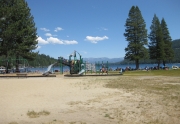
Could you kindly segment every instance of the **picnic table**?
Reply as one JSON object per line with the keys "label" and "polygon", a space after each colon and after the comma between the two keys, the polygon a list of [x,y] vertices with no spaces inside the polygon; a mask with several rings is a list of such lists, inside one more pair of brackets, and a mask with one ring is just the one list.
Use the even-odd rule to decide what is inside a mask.
{"label": "picnic table", "polygon": [[16,74],[18,78],[21,77],[26,77],[27,79],[27,73],[18,73]]}

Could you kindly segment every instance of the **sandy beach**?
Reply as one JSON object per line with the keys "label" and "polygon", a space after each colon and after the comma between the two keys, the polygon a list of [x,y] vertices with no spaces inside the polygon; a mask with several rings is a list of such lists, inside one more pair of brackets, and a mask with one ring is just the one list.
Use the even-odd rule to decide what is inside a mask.
{"label": "sandy beach", "polygon": [[[122,89],[114,88],[110,88],[106,87],[107,82],[114,80],[120,80],[124,81],[134,79],[132,78],[125,76],[97,77],[65,77],[61,75],[56,77],[23,78],[0,78],[0,124],[119,124],[146,124],[144,123],[160,124],[161,122],[169,124],[171,123],[175,124],[179,124],[180,120],[180,104],[176,103],[176,107],[174,107],[173,102],[162,103],[161,96],[157,96],[156,94],[149,94],[144,91]],[[153,77],[133,77],[137,80],[144,81],[151,79]],[[168,80],[176,80],[178,87],[180,83],[180,77],[171,77],[173,78]],[[164,79],[163,77],[155,77],[156,80],[161,78]],[[30,112],[34,112],[34,114],[30,115]]]}

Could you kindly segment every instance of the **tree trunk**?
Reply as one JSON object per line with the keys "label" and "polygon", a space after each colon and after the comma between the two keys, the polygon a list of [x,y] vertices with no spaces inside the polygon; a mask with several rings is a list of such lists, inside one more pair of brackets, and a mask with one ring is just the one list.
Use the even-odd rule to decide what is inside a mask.
{"label": "tree trunk", "polygon": [[136,66],[136,70],[140,69],[139,68],[139,60],[137,59],[135,60]]}
{"label": "tree trunk", "polygon": [[6,73],[8,73],[8,67],[9,63],[8,62],[8,58],[6,54]]}
{"label": "tree trunk", "polygon": [[163,65],[165,68],[166,63],[164,59],[163,61]]}
{"label": "tree trunk", "polygon": [[17,54],[16,59],[16,71],[15,72],[19,73],[20,72],[19,69],[19,56]]}
{"label": "tree trunk", "polygon": [[160,67],[160,60],[158,60],[158,69],[157,67],[158,71]]}

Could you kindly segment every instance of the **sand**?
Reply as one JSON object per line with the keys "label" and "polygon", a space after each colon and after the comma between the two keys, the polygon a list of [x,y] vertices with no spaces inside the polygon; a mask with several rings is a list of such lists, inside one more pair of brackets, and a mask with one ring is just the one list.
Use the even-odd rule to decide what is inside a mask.
{"label": "sand", "polygon": [[[113,89],[105,87],[106,81],[120,77],[70,77],[59,76],[55,77],[23,78],[0,78],[0,124],[119,124],[130,124],[135,123],[139,124],[152,122],[158,124],[158,120],[161,116],[165,122],[168,123],[172,122],[176,124],[180,121],[177,116],[169,118],[167,114],[163,113],[164,109],[166,109],[161,106],[156,104],[153,94],[151,97],[145,95],[143,96],[140,94],[120,89]],[[32,118],[27,115],[27,113],[32,111],[37,112],[47,111],[51,114],[45,115],[40,115],[37,117]],[[144,113],[148,113],[148,115],[144,115]],[[180,112],[179,110],[176,112]]]}

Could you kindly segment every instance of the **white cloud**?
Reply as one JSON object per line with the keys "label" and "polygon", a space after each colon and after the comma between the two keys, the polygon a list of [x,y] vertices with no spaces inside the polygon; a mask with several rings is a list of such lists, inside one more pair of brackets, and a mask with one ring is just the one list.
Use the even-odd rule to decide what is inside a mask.
{"label": "white cloud", "polygon": [[52,37],[48,37],[50,38],[47,38],[47,40],[49,43],[58,44],[70,45],[74,44],[78,44],[78,42],[74,40],[63,40],[56,38]]}
{"label": "white cloud", "polygon": [[51,37],[53,35],[50,33],[46,33],[45,36]]}
{"label": "white cloud", "polygon": [[63,41],[57,38],[52,37],[48,37],[50,38],[47,38],[47,40],[49,43],[58,44],[64,44]]}
{"label": "white cloud", "polygon": [[110,39],[106,36],[100,37],[98,36],[94,37],[90,36],[86,36],[86,39],[84,40],[90,41],[92,43],[98,43],[96,42],[100,41],[108,39]]}
{"label": "white cloud", "polygon": [[48,32],[46,31],[51,31],[49,29],[43,28],[39,28],[42,30]]}
{"label": "white cloud", "polygon": [[48,44],[48,41],[47,41],[40,37],[38,37],[37,40],[39,44]]}
{"label": "white cloud", "polygon": [[64,42],[63,40],[64,44],[70,45],[71,44],[78,44],[78,42],[74,40],[68,41],[70,40],[64,40]]}
{"label": "white cloud", "polygon": [[[51,44],[49,43],[56,44],[61,44],[68,45],[77,44],[79,43],[75,40],[63,40],[50,36],[52,37],[47,38],[47,40],[46,40],[41,37],[39,37],[37,38],[38,44],[44,44],[42,45],[47,44]],[[37,46],[40,48],[42,47]]]}
{"label": "white cloud", "polygon": [[54,31],[57,32],[63,30],[61,27],[56,27]]}

